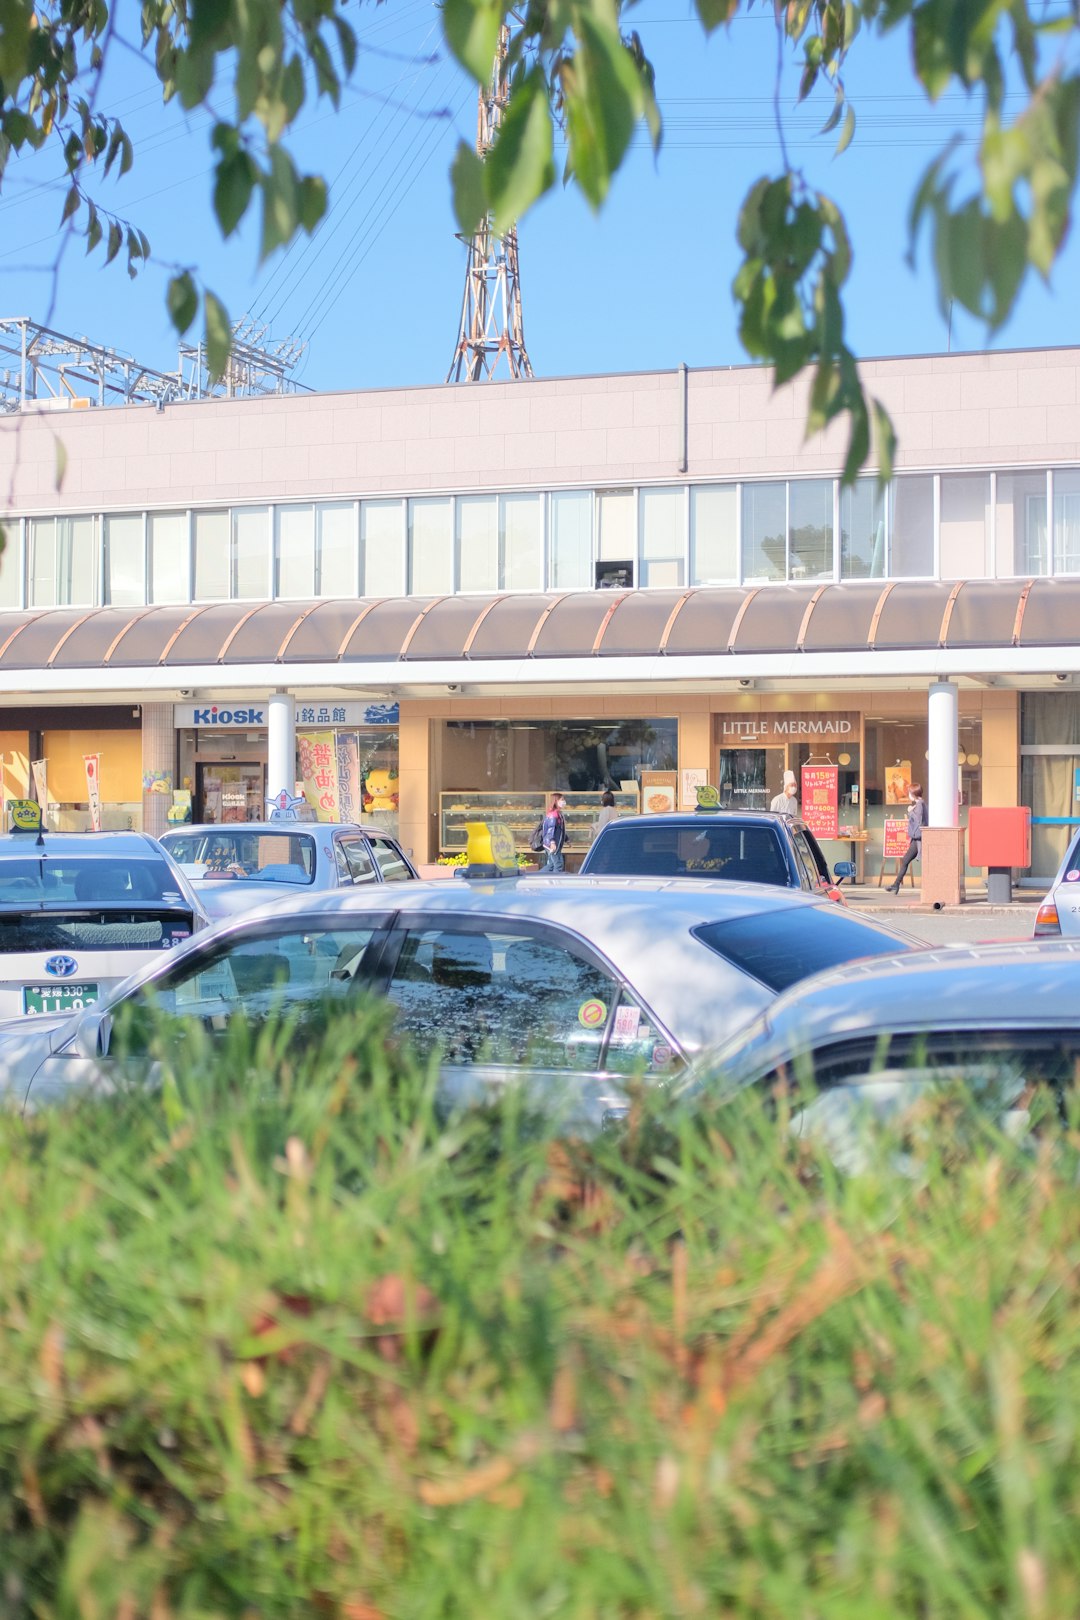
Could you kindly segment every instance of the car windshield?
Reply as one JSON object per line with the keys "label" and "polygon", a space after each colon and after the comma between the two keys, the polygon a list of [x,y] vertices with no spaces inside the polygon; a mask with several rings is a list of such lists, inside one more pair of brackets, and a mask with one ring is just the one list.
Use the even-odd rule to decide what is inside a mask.
{"label": "car windshield", "polygon": [[792,881],[776,829],[770,825],[749,825],[703,819],[686,825],[628,826],[609,824],[590,853],[588,869],[591,874],[673,876],[732,879],[788,886]]}
{"label": "car windshield", "polygon": [[692,930],[696,938],[772,990],[778,993],[813,973],[835,967],[858,958],[905,953],[916,946],[890,931],[831,904],[816,905],[804,904],[784,911],[749,915],[722,922],[703,924]]}
{"label": "car windshield", "polygon": [[169,854],[190,877],[197,879],[224,876],[258,882],[309,885],[314,881],[316,857],[315,841],[311,836],[291,830],[273,831],[250,831],[225,827],[220,832],[194,831],[167,835],[162,842]]}
{"label": "car windshield", "polygon": [[115,856],[71,854],[51,855],[47,849],[0,860],[0,910],[12,910],[43,902],[63,906],[119,902],[140,908],[146,905],[175,905],[181,898],[175,874],[167,862],[159,858],[120,859]]}

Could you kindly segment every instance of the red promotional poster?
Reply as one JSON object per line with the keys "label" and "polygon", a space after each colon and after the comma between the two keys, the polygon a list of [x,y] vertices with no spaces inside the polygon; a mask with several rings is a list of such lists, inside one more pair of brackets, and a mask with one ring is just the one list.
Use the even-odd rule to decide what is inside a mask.
{"label": "red promotional poster", "polygon": [[820,839],[834,839],[838,836],[839,772],[835,765],[807,765],[802,766],[800,814],[810,830]]}
{"label": "red promotional poster", "polygon": [[99,775],[100,754],[83,755],[87,785],[89,810],[92,830],[100,831],[102,827]]}
{"label": "red promotional poster", "polygon": [[906,852],[909,844],[906,820],[886,819],[884,825],[883,860],[901,859]]}

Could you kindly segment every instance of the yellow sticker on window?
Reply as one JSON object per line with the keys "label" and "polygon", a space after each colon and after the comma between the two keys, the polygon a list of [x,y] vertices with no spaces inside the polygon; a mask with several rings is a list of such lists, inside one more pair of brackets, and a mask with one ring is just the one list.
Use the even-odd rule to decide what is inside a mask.
{"label": "yellow sticker on window", "polygon": [[602,1026],[606,1022],[608,1010],[606,1004],[598,999],[589,999],[582,1003],[578,1011],[578,1020],[581,1025],[587,1028],[594,1028]]}

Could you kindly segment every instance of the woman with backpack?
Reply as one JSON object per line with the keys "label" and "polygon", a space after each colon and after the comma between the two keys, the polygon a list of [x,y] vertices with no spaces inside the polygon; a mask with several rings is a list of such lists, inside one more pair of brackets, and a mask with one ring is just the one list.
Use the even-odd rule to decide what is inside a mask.
{"label": "woman with backpack", "polygon": [[540,873],[562,873],[564,869],[563,849],[566,838],[566,830],[563,812],[566,807],[566,799],[560,794],[556,794],[552,800],[550,808],[542,823],[542,843],[545,856],[538,869]]}

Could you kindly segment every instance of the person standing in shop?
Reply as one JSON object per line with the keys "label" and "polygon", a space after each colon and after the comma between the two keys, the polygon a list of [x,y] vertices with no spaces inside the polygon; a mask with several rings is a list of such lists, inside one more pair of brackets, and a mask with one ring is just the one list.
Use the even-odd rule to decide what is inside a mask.
{"label": "person standing in shop", "polygon": [[926,824],[927,812],[920,784],[911,784],[909,791],[909,806],[906,829],[909,840],[908,847],[903,857],[894,883],[887,886],[888,891],[895,894],[899,893],[905,874],[914,860],[921,858],[921,841],[923,828]]}
{"label": "person standing in shop", "polygon": [[795,816],[799,814],[799,808],[797,794],[797,780],[793,771],[788,770],[784,772],[782,792],[773,798],[770,805],[770,811]]}

